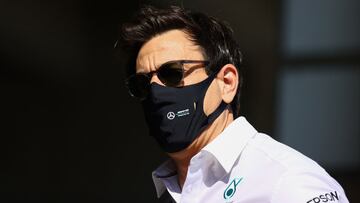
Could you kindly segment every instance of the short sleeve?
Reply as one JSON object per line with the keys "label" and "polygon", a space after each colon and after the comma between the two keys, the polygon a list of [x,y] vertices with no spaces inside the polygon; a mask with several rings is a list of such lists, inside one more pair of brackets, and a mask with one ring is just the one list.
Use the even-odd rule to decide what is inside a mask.
{"label": "short sleeve", "polygon": [[347,203],[349,202],[342,187],[329,175],[324,171],[324,173],[313,173],[309,172],[295,173],[288,173],[283,175],[279,180],[274,189],[272,194],[271,203],[320,203],[324,202],[333,203]]}

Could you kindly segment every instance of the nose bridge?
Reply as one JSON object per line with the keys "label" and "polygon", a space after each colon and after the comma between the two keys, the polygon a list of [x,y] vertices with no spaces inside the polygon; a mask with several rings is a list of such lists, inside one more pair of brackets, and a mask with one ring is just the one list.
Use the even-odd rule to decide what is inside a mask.
{"label": "nose bridge", "polygon": [[162,84],[162,83],[158,77],[156,72],[153,72],[150,77],[151,78],[150,83],[153,83],[154,82],[158,84]]}

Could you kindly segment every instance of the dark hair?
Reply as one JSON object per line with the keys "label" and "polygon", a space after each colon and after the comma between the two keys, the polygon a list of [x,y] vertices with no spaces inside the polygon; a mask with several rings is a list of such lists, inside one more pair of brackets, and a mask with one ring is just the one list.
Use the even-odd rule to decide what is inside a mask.
{"label": "dark hair", "polygon": [[198,12],[188,11],[176,6],[172,6],[166,9],[161,9],[150,6],[143,6],[131,22],[123,24],[120,35],[120,42],[123,48],[129,55],[127,67],[127,75],[135,73],[135,66],[137,55],[142,45],[155,36],[170,30],[176,29],[183,30],[196,45],[200,46],[203,50],[204,59],[209,60],[209,64],[206,69],[207,73],[217,72],[226,64],[232,64],[237,68],[239,77],[239,84],[236,95],[231,104],[235,118],[239,116],[240,104],[240,90],[242,82],[241,65],[242,57],[239,46],[234,37],[232,29],[226,23]]}

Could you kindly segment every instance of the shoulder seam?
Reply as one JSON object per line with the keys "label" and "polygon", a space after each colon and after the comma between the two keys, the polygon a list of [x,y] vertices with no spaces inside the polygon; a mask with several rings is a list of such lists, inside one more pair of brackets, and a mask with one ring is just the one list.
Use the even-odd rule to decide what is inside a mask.
{"label": "shoulder seam", "polygon": [[[262,148],[258,146],[251,143],[250,144],[258,150],[262,152],[269,158],[275,162],[282,166],[287,170],[289,170],[289,166],[276,159],[273,154],[269,153]],[[263,133],[259,133],[257,134],[262,134],[267,136],[269,136]],[[273,141],[277,141],[275,142],[280,143],[276,140]],[[281,142],[280,144],[282,144]]]}

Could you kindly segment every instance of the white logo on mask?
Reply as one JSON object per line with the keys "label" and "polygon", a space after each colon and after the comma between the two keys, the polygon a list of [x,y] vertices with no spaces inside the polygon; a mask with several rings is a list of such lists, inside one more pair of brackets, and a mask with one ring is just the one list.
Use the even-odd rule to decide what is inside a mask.
{"label": "white logo on mask", "polygon": [[167,113],[167,117],[169,120],[173,120],[175,117],[175,113],[173,112],[169,112]]}

